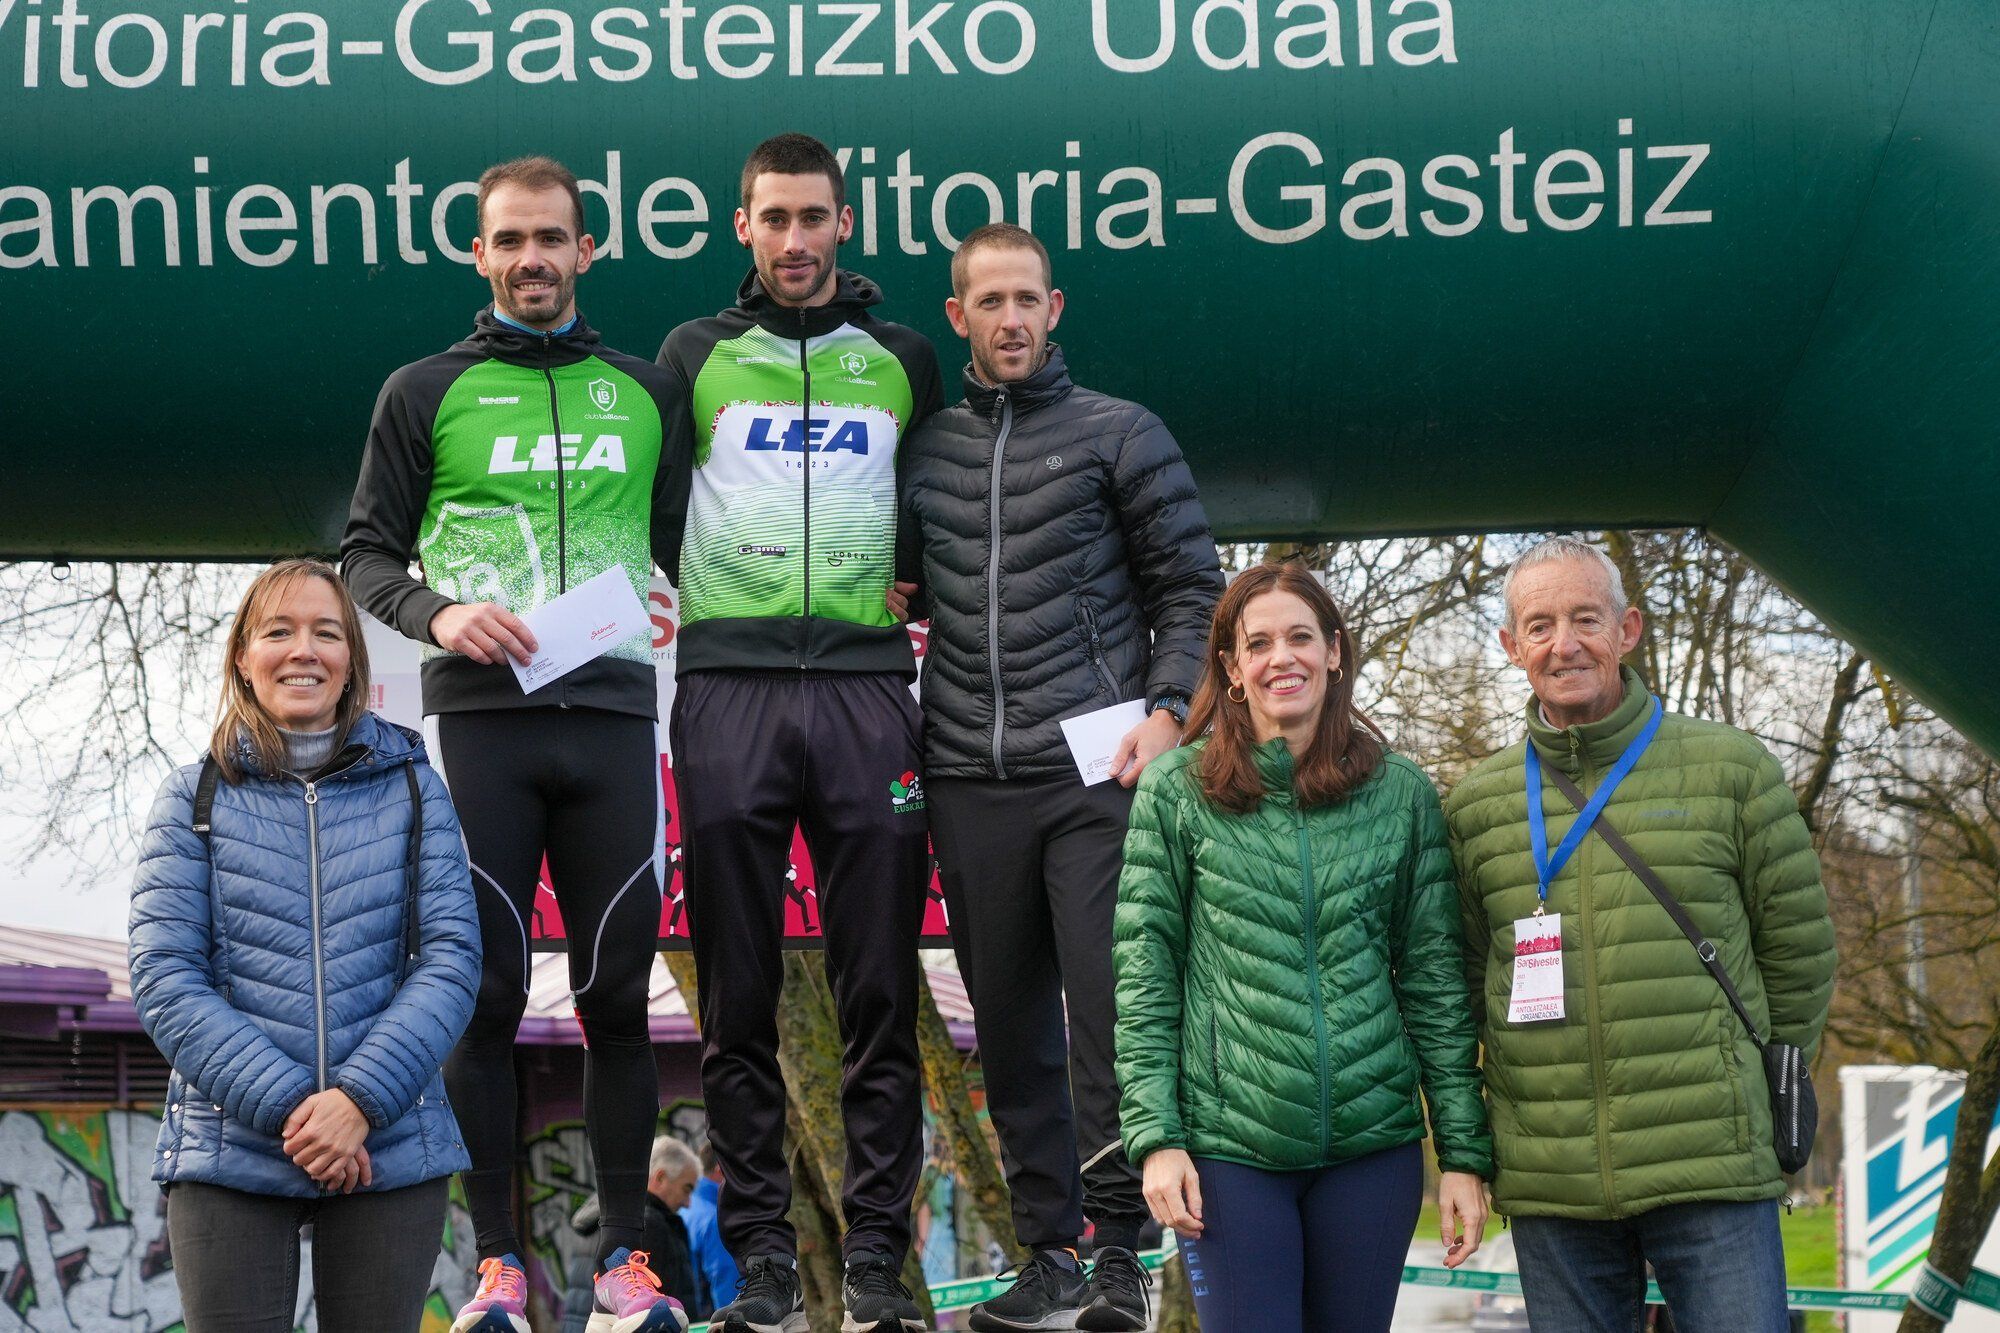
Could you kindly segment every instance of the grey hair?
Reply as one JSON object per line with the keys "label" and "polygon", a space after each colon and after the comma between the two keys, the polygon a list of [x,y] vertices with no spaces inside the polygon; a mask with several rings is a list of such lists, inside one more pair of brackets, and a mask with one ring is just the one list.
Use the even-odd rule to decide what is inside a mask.
{"label": "grey hair", "polygon": [[665,1172],[671,1179],[687,1174],[699,1177],[701,1173],[699,1162],[693,1150],[673,1134],[661,1134],[653,1143],[649,1164],[649,1172]]}
{"label": "grey hair", "polygon": [[1598,547],[1577,537],[1559,536],[1544,540],[1519,556],[1508,571],[1503,584],[1502,593],[1510,629],[1516,623],[1516,615],[1513,593],[1517,577],[1524,571],[1542,565],[1568,560],[1594,562],[1605,575],[1613,618],[1622,617],[1628,605],[1621,572],[1608,555]]}

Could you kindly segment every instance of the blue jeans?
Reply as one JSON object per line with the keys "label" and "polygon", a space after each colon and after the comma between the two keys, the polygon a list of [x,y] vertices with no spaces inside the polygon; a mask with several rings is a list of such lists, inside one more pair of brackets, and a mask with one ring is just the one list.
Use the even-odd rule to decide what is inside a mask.
{"label": "blue jeans", "polygon": [[1637,1333],[1643,1325],[1646,1267],[1650,1263],[1679,1333],[1786,1333],[1785,1271],[1776,1200],[1753,1202],[1698,1202],[1660,1207],[1624,1220],[1584,1220],[1544,1217],[1515,1217],[1511,1229],[1532,1333]]}

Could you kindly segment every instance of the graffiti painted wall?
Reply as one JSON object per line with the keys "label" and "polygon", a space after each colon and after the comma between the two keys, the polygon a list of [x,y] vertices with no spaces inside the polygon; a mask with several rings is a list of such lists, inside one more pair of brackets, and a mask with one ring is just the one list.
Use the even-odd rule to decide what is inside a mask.
{"label": "graffiti painted wall", "polygon": [[[184,1333],[167,1242],[165,1198],[150,1177],[159,1117],[151,1112],[81,1107],[62,1110],[0,1110],[0,1333]],[[541,1124],[524,1143],[521,1172],[533,1316],[539,1328],[555,1328],[561,1316],[564,1277],[574,1262],[591,1255],[591,1243],[569,1224],[595,1187],[582,1121],[558,1118]],[[927,1278],[934,1282],[992,1270],[998,1250],[961,1210],[948,1155],[926,1111],[926,1168],[918,1201],[915,1236]],[[447,1333],[454,1309],[471,1295],[477,1256],[471,1219],[455,1181],[422,1333]],[[695,1147],[706,1137],[706,1114],[698,1101],[679,1100],[664,1108],[660,1126]],[[317,1333],[308,1238],[302,1249],[302,1279],[294,1325],[300,1333]]]}
{"label": "graffiti painted wall", "polygon": [[35,1333],[152,1333],[180,1329],[180,1301],[166,1251],[164,1201],[150,1175],[159,1117],[131,1111],[65,1112],[0,1111],[0,1333],[34,1329]]}
{"label": "graffiti painted wall", "polygon": [[[150,1177],[159,1117],[146,1111],[77,1109],[0,1111],[0,1333],[181,1333],[180,1303],[166,1240],[166,1200]],[[592,1174],[581,1122],[567,1121],[544,1125],[524,1146],[531,1285],[551,1326],[561,1310],[562,1276],[573,1259],[590,1251],[570,1225],[570,1217],[592,1192]],[[453,1310],[470,1295],[477,1256],[469,1214],[455,1182],[422,1333],[445,1333]],[[698,1103],[678,1102],[663,1113],[662,1126],[694,1145],[706,1134],[705,1115]],[[317,1333],[308,1275],[302,1279],[295,1326],[303,1333]],[[301,1272],[310,1275],[310,1241],[302,1252]]]}

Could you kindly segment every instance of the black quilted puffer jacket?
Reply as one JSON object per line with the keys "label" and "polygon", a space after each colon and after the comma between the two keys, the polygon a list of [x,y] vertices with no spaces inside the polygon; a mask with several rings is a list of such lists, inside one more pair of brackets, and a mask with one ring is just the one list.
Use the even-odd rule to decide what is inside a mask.
{"label": "black quilted puffer jacket", "polygon": [[995,388],[964,372],[965,399],[929,418],[908,448],[904,486],[906,517],[922,529],[923,587],[932,627],[923,676],[927,777],[1034,778],[1076,773],[1059,720],[1128,700],[1192,694],[1201,674],[1211,613],[1223,586],[1217,552],[1188,467],[1164,423],[1139,406],[1073,385],[1060,348],[1051,345],[1044,367],[1026,381]]}

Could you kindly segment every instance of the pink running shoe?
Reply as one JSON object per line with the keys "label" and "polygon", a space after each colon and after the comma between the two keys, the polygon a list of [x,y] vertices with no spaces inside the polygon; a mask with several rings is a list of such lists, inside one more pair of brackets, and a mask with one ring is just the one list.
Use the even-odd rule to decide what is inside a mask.
{"label": "pink running shoe", "polygon": [[620,1247],[606,1259],[606,1270],[595,1279],[593,1312],[587,1326],[587,1333],[685,1333],[690,1321],[680,1303],[660,1290],[660,1279],[650,1270],[648,1253]]}
{"label": "pink running shoe", "polygon": [[527,1283],[520,1260],[513,1254],[482,1260],[478,1267],[480,1282],[472,1300],[462,1307],[449,1333],[532,1333],[525,1315]]}

